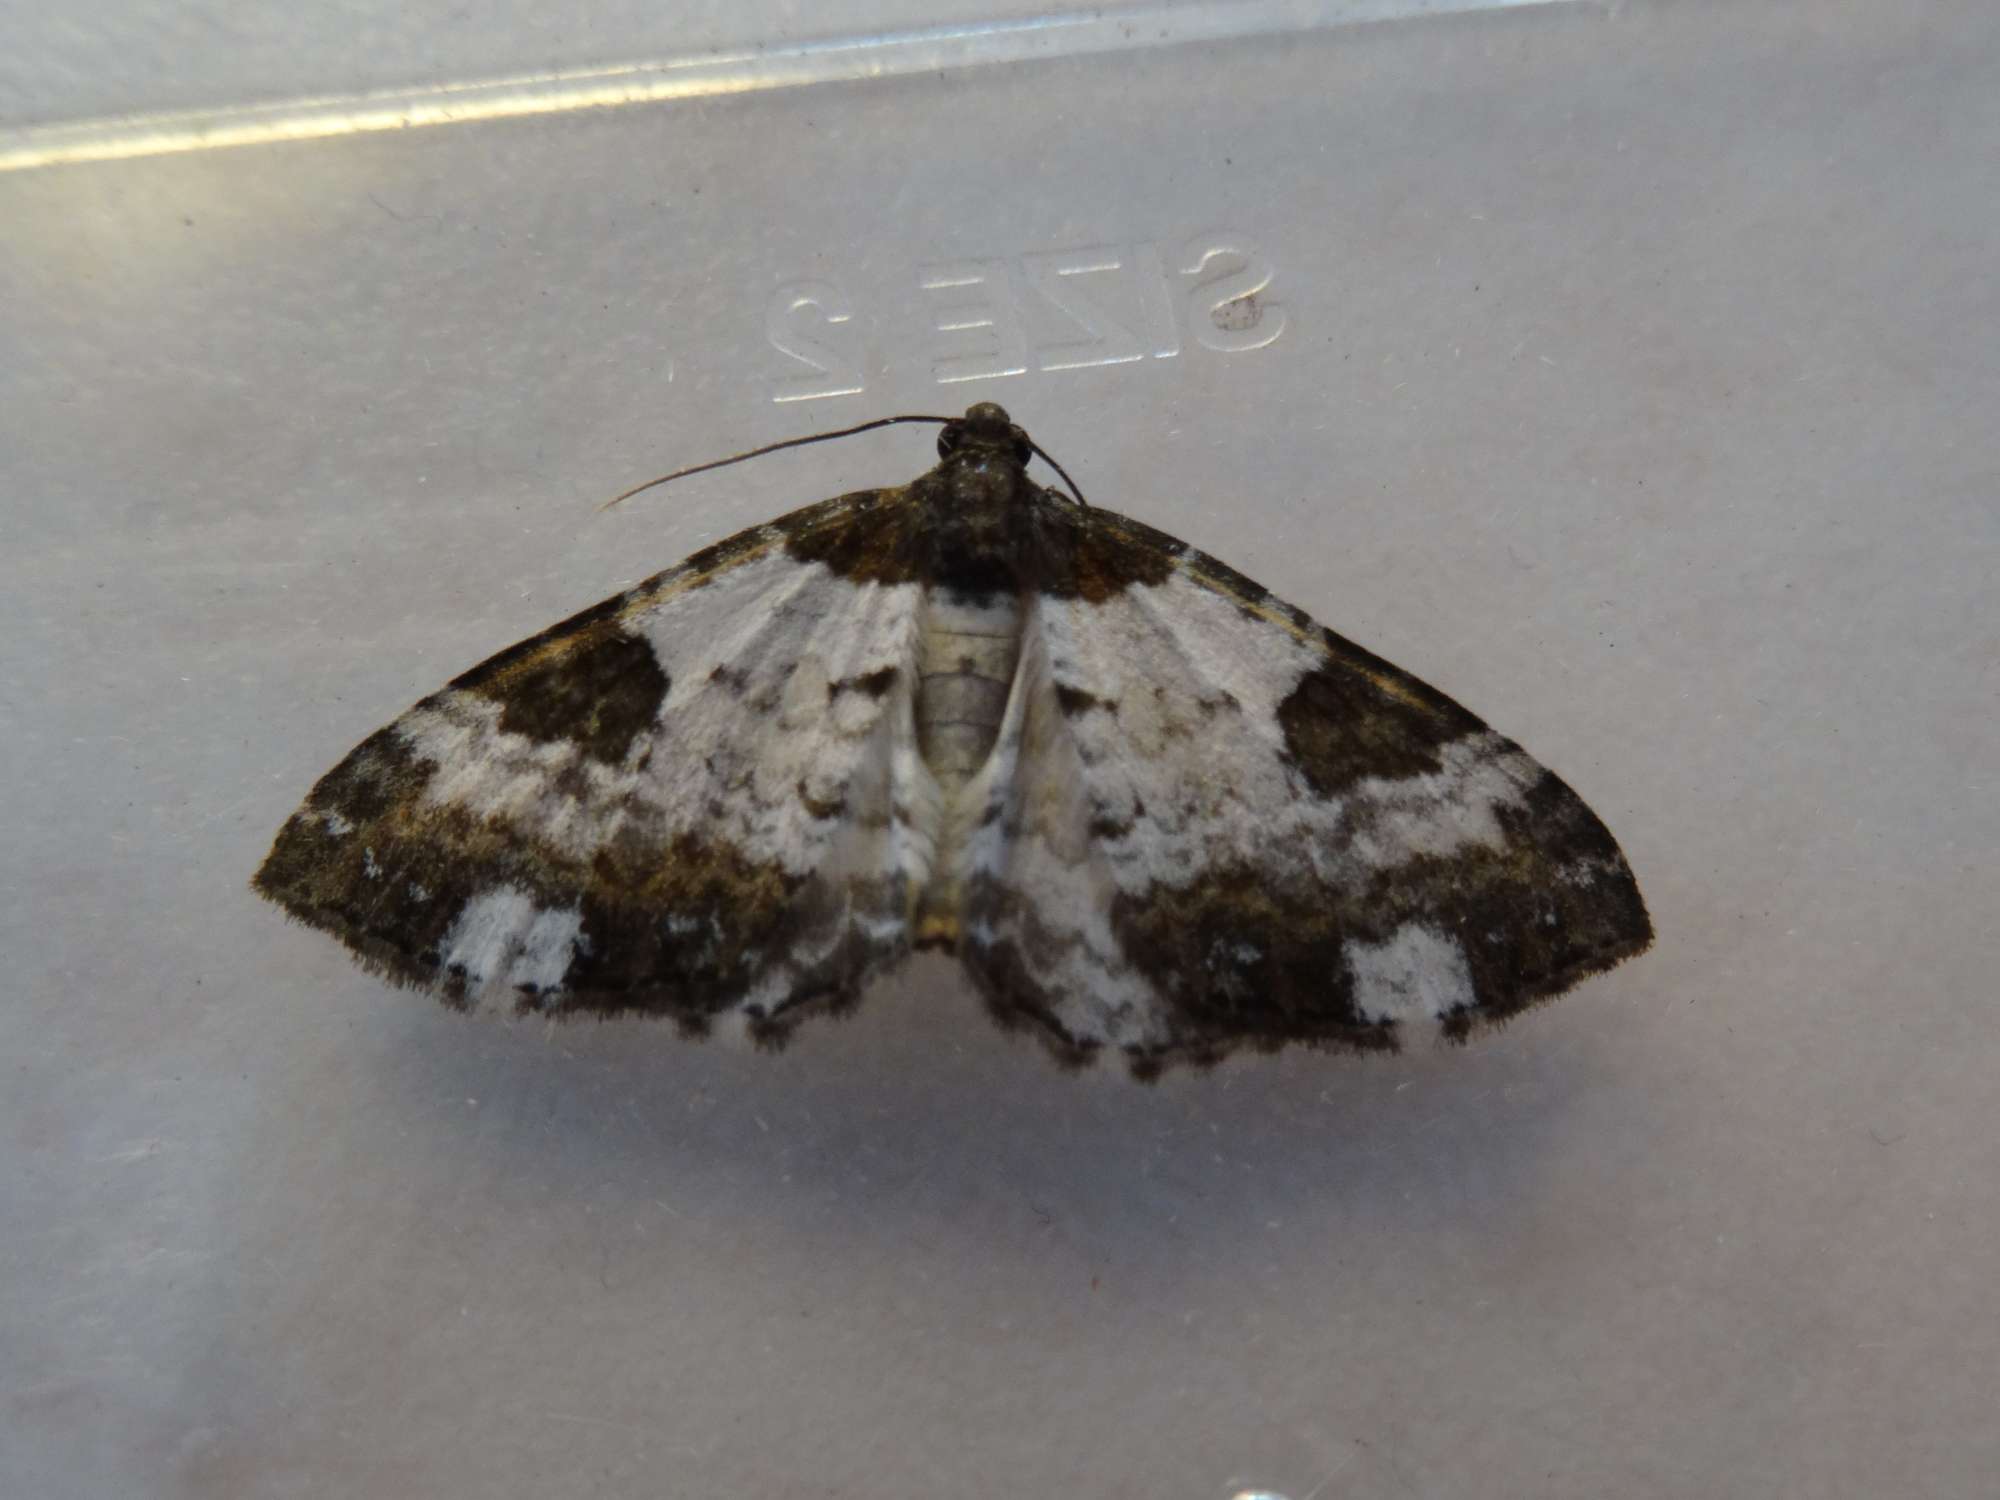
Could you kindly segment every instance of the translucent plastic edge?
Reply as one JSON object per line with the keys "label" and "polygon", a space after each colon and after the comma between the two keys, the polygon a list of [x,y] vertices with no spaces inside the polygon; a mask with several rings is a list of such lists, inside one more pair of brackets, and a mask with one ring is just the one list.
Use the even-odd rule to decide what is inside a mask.
{"label": "translucent plastic edge", "polygon": [[710,51],[650,60],[512,76],[179,111],[108,117],[0,130],[0,172],[692,99],[1013,63],[1486,11],[1583,6],[1604,9],[1607,0],[1188,0],[991,20]]}

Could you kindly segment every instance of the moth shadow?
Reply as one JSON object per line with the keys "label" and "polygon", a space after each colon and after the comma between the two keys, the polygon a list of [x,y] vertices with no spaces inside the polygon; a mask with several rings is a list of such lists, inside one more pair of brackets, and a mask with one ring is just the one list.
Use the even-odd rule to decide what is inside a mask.
{"label": "moth shadow", "polygon": [[1586,1039],[1599,1033],[1535,1015],[1469,1045],[1386,1059],[1290,1051],[1139,1083],[1115,1066],[1065,1074],[1026,1040],[997,1033],[948,963],[924,958],[868,996],[855,1017],[810,1025],[776,1055],[718,1041],[692,1045],[645,1021],[495,1026],[437,1013],[408,1018],[384,1044],[376,1081],[402,1141],[425,1140],[459,1176],[522,1178],[549,1202],[590,1193],[594,1205],[673,1203],[679,1212],[741,1220],[741,1243],[808,1240],[815,1253],[897,1254],[896,1246],[962,1239],[979,1256],[1047,1257],[1052,1238],[1083,1254],[1167,1273],[1235,1252],[1248,1226],[1348,1234],[1373,1222],[1441,1232],[1532,1211],[1546,1155],[1566,1134],[1579,1096],[1616,1090]]}

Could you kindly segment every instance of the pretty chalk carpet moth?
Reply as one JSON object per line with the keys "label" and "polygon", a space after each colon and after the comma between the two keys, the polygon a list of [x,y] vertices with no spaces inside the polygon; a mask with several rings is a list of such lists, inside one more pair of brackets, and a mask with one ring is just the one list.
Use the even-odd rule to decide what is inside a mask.
{"label": "pretty chalk carpet moth", "polygon": [[1224,564],[1146,525],[1039,486],[1026,472],[1036,448],[999,406],[984,402],[941,426],[938,466],[906,485],[839,496],[746,531],[480,664],[370,737],[320,780],[279,834],[253,885],[299,920],[340,938],[369,969],[463,1007],[559,1017],[641,1012],[698,1034],[729,1018],[778,1043],[808,1014],[854,1007],[870,982],[918,948],[953,952],[1001,1025],[1031,1030],[1068,1064],[1116,1051],[1140,1077],[1249,1046],[1388,1051],[1510,1017],[1647,948],[1652,929],[1632,872],[1605,826],[1561,780],[1453,700],[1319,625]]}

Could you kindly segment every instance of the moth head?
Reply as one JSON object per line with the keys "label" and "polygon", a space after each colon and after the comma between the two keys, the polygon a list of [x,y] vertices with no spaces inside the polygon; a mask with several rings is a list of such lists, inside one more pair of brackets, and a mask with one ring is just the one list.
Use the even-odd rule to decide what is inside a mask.
{"label": "moth head", "polygon": [[947,457],[964,448],[983,448],[1008,453],[1017,463],[1026,466],[1035,450],[1026,433],[1012,422],[1007,412],[996,403],[982,402],[971,406],[962,418],[947,422],[940,431],[937,444],[940,457]]}

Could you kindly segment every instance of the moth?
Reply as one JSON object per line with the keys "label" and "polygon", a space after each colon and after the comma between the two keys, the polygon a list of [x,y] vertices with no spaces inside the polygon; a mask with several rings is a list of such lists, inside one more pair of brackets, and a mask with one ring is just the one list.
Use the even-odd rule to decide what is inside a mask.
{"label": "moth", "polygon": [[872,981],[920,948],[953,953],[997,1022],[1036,1034],[1064,1064],[1117,1053],[1139,1074],[1287,1044],[1382,1053],[1504,1020],[1647,948],[1653,932],[1636,881],[1611,833],[1565,783],[1452,699],[1314,622],[1225,564],[1149,526],[1040,485],[1027,472],[1037,447],[997,404],[979,405],[940,426],[938,465],[906,485],[841,495],[740,533],[476,666],[364,741],[321,779],[281,830],[252,884],[297,919],[338,937],[370,970],[463,1007],[554,1017],[643,1013],[697,1035],[726,1020],[776,1044],[809,1015],[855,1007]]}

